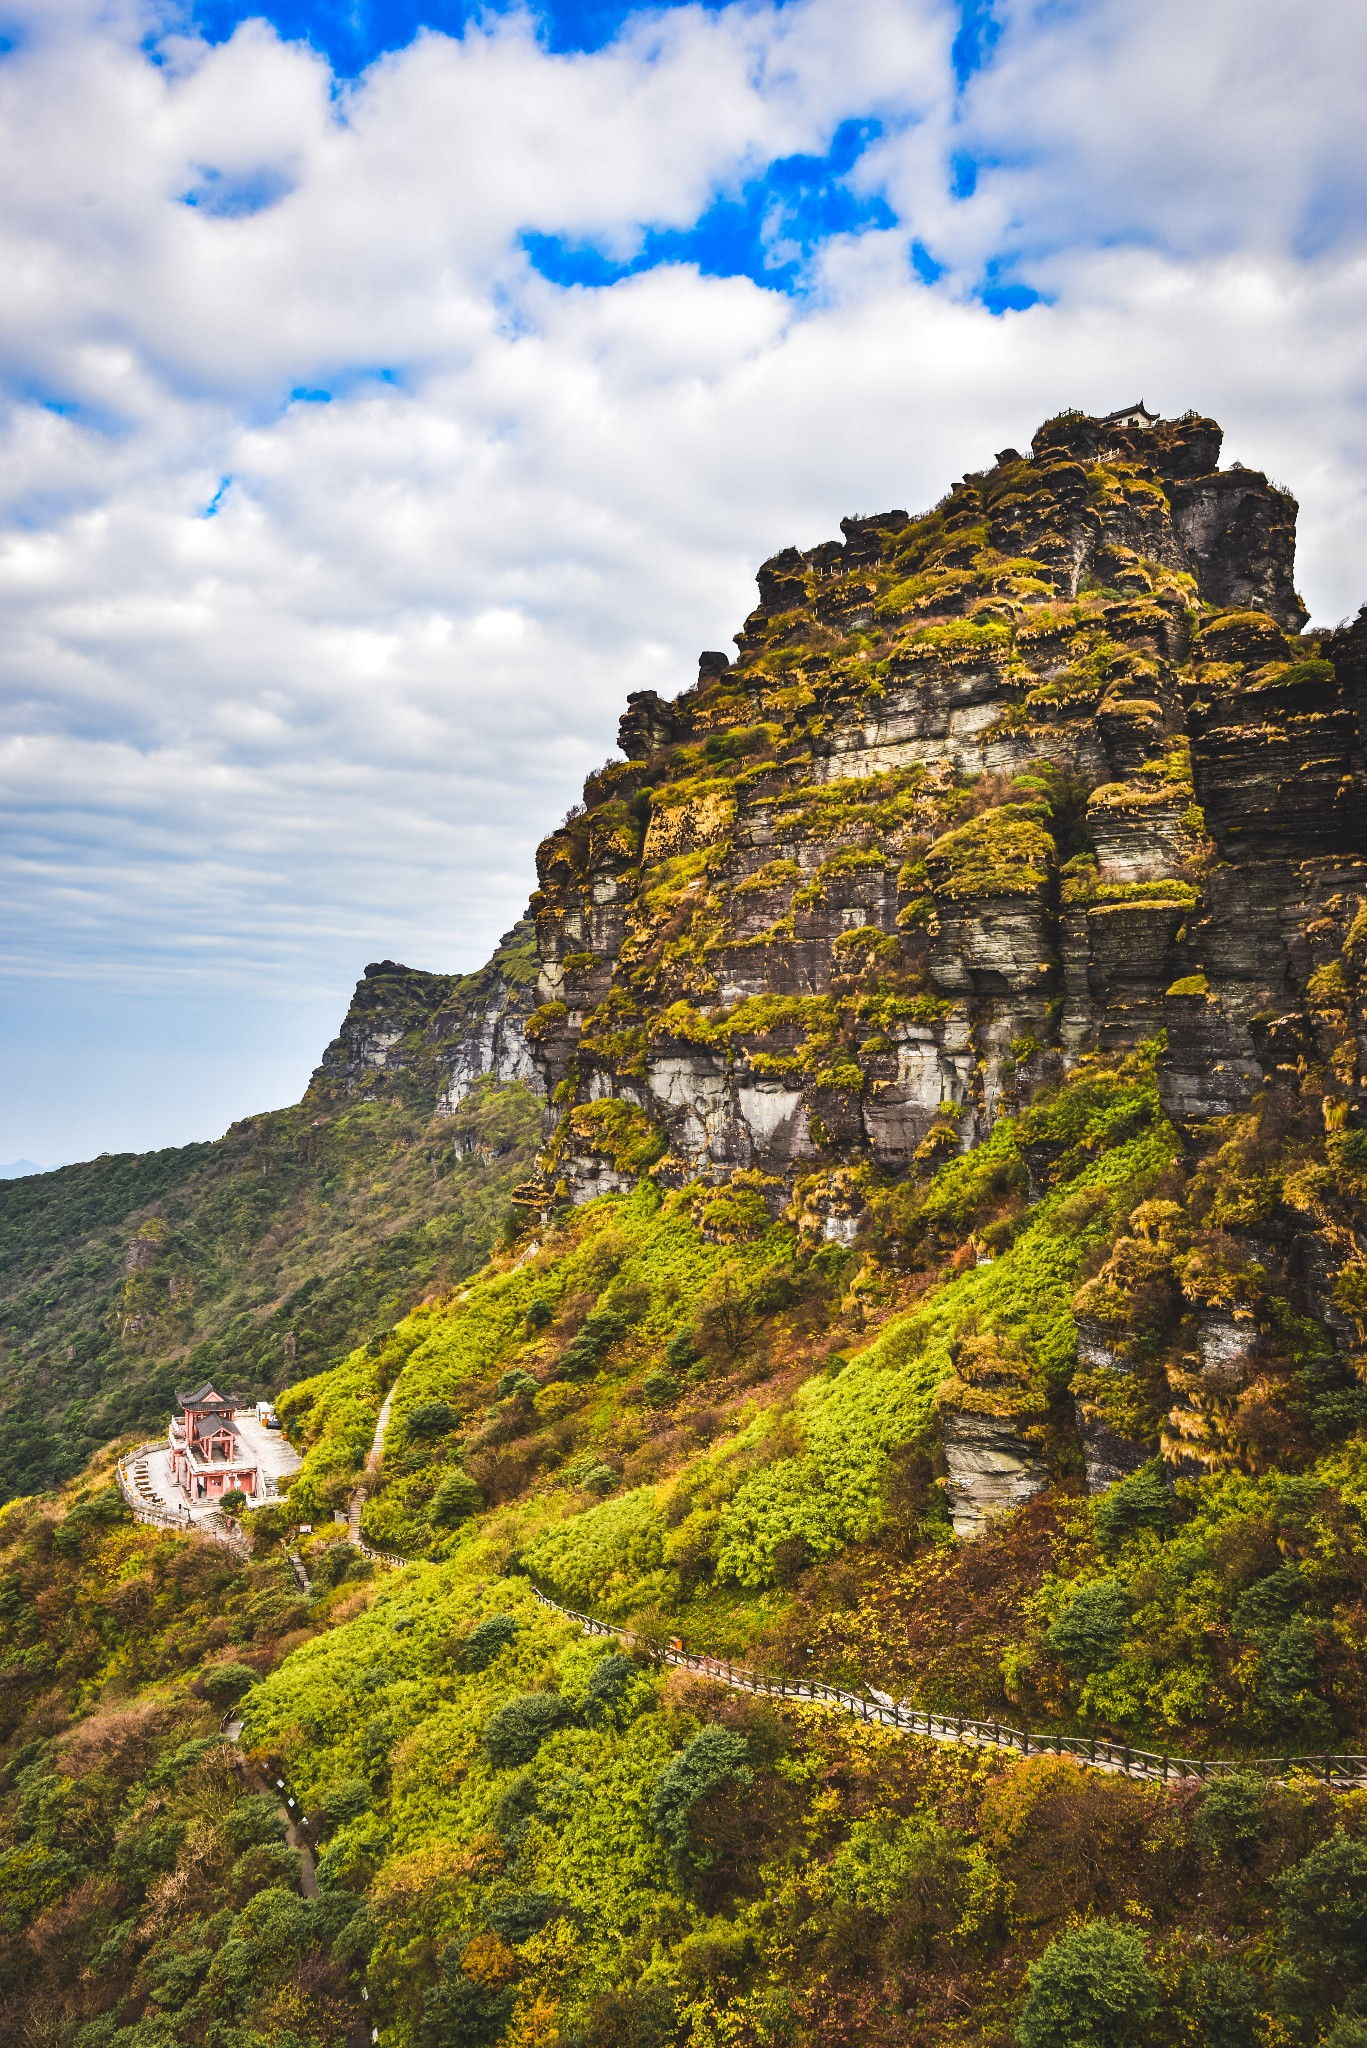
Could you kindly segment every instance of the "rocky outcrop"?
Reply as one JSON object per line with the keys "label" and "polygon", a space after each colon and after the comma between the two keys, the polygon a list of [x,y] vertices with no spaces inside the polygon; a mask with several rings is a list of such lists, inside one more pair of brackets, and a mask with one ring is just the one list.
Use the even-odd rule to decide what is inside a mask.
{"label": "rocky outcrop", "polygon": [[524,919],[502,939],[486,967],[468,977],[433,974],[388,961],[367,966],[336,1039],[328,1046],[310,1084],[310,1094],[319,1101],[369,1091],[384,1085],[409,1085],[430,1096],[437,1114],[453,1114],[481,1077],[520,1082],[540,1093],[541,1081],[525,1032],[526,1019],[534,1003],[538,968],[533,927]]}
{"label": "rocky outcrop", "polygon": [[[445,1109],[482,1074],[538,1079],[549,1103],[541,1173],[517,1198],[538,1209],[628,1188],[646,1171],[665,1187],[728,1183],[775,1214],[794,1200],[803,1231],[842,1243],[857,1237],[868,1192],[982,1141],[998,1117],[1089,1054],[1118,1055],[1163,1033],[1162,1102],[1193,1144],[1208,1146],[1270,1086],[1296,1101],[1320,1081],[1329,1128],[1360,1119],[1367,1059],[1367,926],[1353,938],[1367,894],[1367,612],[1342,632],[1309,636],[1294,585],[1295,501],[1256,471],[1219,468],[1220,427],[1201,416],[1130,426],[1069,412],[957,483],[933,510],[843,520],[840,539],[771,556],[731,658],[705,652],[694,685],[670,702],[649,691],[628,698],[617,759],[587,779],[583,801],[539,847],[531,935],[466,983],[372,969],[321,1075],[363,1089],[379,1074],[423,1075]],[[1089,1489],[1099,1490],[1161,1451],[1180,1469],[1247,1462],[1267,1365],[1259,1307],[1196,1273],[1203,1259],[1235,1258],[1218,1230],[1161,1201],[1140,1205],[1101,1275],[1082,1291],[1073,1404]],[[1057,1463],[1059,1416],[1023,1361],[966,1346],[938,1407],[948,1496],[961,1535],[1037,1490]],[[1335,1300],[1341,1260],[1367,1257],[1361,1245],[1320,1257],[1281,1244],[1268,1257],[1290,1285]],[[1034,1200],[1051,1167],[1026,1160]]]}
{"label": "rocky outcrop", "polygon": [[623,759],[590,778],[583,807],[540,847],[535,915],[541,969],[530,1043],[547,1091],[559,1103],[554,1185],[581,1199],[620,1164],[567,1142],[573,1104],[619,1099],[659,1130],[665,1183],[759,1170],[780,1179],[865,1158],[887,1172],[907,1169],[948,1108],[963,1147],[978,1141],[1007,1101],[1027,1047],[1032,1082],[1058,1074],[1085,1050],[1122,1048],[1168,1030],[1167,1101],[1181,1119],[1215,1118],[1247,1103],[1264,1078],[1259,1019],[1303,1000],[1299,904],[1327,901],[1364,836],[1362,729],[1367,630],[1305,641],[1293,583],[1295,502],[1255,471],[1218,469],[1220,428],[1202,417],[1124,428],[1069,413],[1041,428],[1026,459],[1009,449],[919,520],[902,511],[842,522],[842,540],[776,554],[758,572],[758,604],[736,637],[737,658],[704,654],[695,686],[672,702],[638,692],[621,722]]}
{"label": "rocky outcrop", "polygon": [[1010,1420],[982,1413],[956,1412],[942,1418],[942,1444],[948,1475],[943,1483],[955,1534],[962,1540],[974,1541],[993,1518],[1033,1497],[1049,1483],[1048,1465],[1029,1451]]}
{"label": "rocky outcrop", "polygon": [[962,1338],[957,1348],[954,1373],[937,1389],[936,1401],[946,1473],[943,1485],[956,1535],[967,1541],[978,1537],[991,1519],[1031,1498],[1048,1484],[1048,1400],[1028,1358],[991,1334],[974,1334]]}

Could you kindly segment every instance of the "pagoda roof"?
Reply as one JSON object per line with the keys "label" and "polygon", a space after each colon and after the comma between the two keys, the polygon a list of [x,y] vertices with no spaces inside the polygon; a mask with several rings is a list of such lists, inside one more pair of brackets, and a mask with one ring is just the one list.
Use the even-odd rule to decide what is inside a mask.
{"label": "pagoda roof", "polygon": [[194,1408],[201,1409],[219,1406],[230,1412],[237,1404],[233,1399],[220,1395],[211,1383],[206,1381],[197,1388],[178,1392],[176,1398],[182,1409]]}

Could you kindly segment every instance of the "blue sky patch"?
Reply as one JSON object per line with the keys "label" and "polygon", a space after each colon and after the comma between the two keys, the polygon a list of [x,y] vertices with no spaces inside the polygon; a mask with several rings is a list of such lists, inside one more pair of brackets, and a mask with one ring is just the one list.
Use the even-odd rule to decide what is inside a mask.
{"label": "blue sky patch", "polygon": [[648,228],[637,253],[627,260],[614,259],[592,244],[528,231],[521,240],[535,271],[559,286],[606,286],[665,264],[696,264],[702,274],[719,277],[746,276],[769,289],[799,291],[807,264],[818,245],[832,237],[895,227],[898,219],[881,194],[858,194],[844,181],[864,151],[882,134],[881,124],[871,119],[842,122],[825,157],[799,155],[774,161],[760,177],[745,182],[737,196],[719,195],[689,229]]}
{"label": "blue sky patch", "polygon": [[1010,277],[1011,258],[998,258],[990,261],[986,266],[982,282],[974,295],[990,314],[999,316],[1009,312],[1023,311],[1036,304],[1052,302],[1047,295],[1020,280]]}
{"label": "blue sky patch", "polygon": [[957,81],[961,91],[973,74],[986,66],[1002,31],[994,12],[994,0],[959,0],[960,26],[952,44],[951,57]]}
{"label": "blue sky patch", "polygon": [[224,497],[233,482],[233,478],[229,475],[221,478],[217,489],[200,516],[206,520],[213,518],[218,514]]}
{"label": "blue sky patch", "polygon": [[266,210],[293,190],[293,182],[284,171],[264,167],[245,174],[226,173],[215,168],[200,166],[195,184],[180,195],[181,202],[215,218],[245,218]]}
{"label": "blue sky patch", "polygon": [[[266,18],[285,40],[306,42],[326,56],[336,76],[353,77],[384,53],[406,47],[424,27],[457,36],[473,17],[512,11],[512,0],[480,7],[475,0],[269,0],[253,5],[250,0],[192,0],[190,11],[194,27],[210,42],[226,41],[243,19]],[[686,0],[659,0],[650,8],[623,4],[623,0],[543,0],[529,9],[539,21],[542,44],[554,52],[594,51],[611,42],[631,15],[683,4]],[[726,0],[691,0],[717,12]]]}

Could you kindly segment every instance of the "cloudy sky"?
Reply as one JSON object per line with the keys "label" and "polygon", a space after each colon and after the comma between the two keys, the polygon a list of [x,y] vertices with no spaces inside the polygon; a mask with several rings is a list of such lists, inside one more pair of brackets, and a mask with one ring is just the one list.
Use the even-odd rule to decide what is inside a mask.
{"label": "cloudy sky", "polygon": [[627,690],[686,686],[700,648],[727,646],[766,554],[834,535],[841,514],[930,505],[953,478],[1065,406],[1211,410],[1227,426],[1226,457],[1267,469],[1301,498],[1301,586],[1317,623],[1335,622],[1367,596],[1362,533],[1367,452],[1367,153],[1361,148],[1367,12],[1346,0],[735,0],[735,5],[464,7],[449,0],[284,0],[264,14],[232,0],[0,0],[0,572],[5,950],[0,1157],[52,1162],[218,1134],[234,1116],[295,1099],[366,961],[387,956],[445,971],[475,967],[527,900],[535,845],[609,751]]}

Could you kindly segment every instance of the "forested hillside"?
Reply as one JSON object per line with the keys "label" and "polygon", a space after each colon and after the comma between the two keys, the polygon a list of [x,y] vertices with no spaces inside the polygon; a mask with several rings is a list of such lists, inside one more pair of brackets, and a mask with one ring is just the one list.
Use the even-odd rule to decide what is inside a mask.
{"label": "forested hillside", "polygon": [[[525,988],[535,957],[525,939],[500,951],[483,976],[437,978],[383,965],[368,971],[344,1027],[300,1105],[244,1120],[215,1142],[138,1156],[106,1157],[0,1185],[0,1499],[65,1479],[117,1432],[163,1430],[175,1387],[213,1376],[247,1399],[268,1394],[345,1356],[356,1344],[381,1333],[416,1300],[478,1266],[506,1218],[508,1192],[525,1175],[540,1129],[540,1107],[522,1082],[488,1073],[447,1115],[436,1113],[472,1031],[477,1039],[491,993]],[[373,1063],[377,1030],[387,1059]]]}
{"label": "forested hillside", "polygon": [[[631,700],[621,750],[539,854],[534,987],[505,973],[452,1019],[442,978],[373,969],[315,1084],[339,1131],[414,1112],[413,1163],[478,1118],[507,1217],[478,1272],[446,1266],[308,1369],[298,1341],[278,1406],[304,1461],[287,1499],[244,1516],[252,1557],[133,1525],[98,1456],[78,1481],[1,1514],[3,1977],[20,2040],[66,2048],[808,2048],[1362,2048],[1367,2041],[1367,879],[1363,627],[1306,635],[1292,580],[1295,502],[1251,470],[1218,470],[1219,428],[1196,417],[1148,428],[1067,415],[959,484],[931,514],[846,521],[844,542],[773,558],[734,662],[704,654],[694,691]],[[944,1742],[661,1663],[672,1643],[758,1672],[1079,1742],[1069,1756]],[[339,1291],[382,1193],[372,1183],[311,1253]],[[1154,1779],[1091,1767],[1091,1737],[1171,1758]],[[541,1152],[508,1187],[535,1100],[545,1091]],[[462,1183],[436,1181],[422,1199],[439,1236]],[[307,1818],[293,1846],[261,1783]]]}

